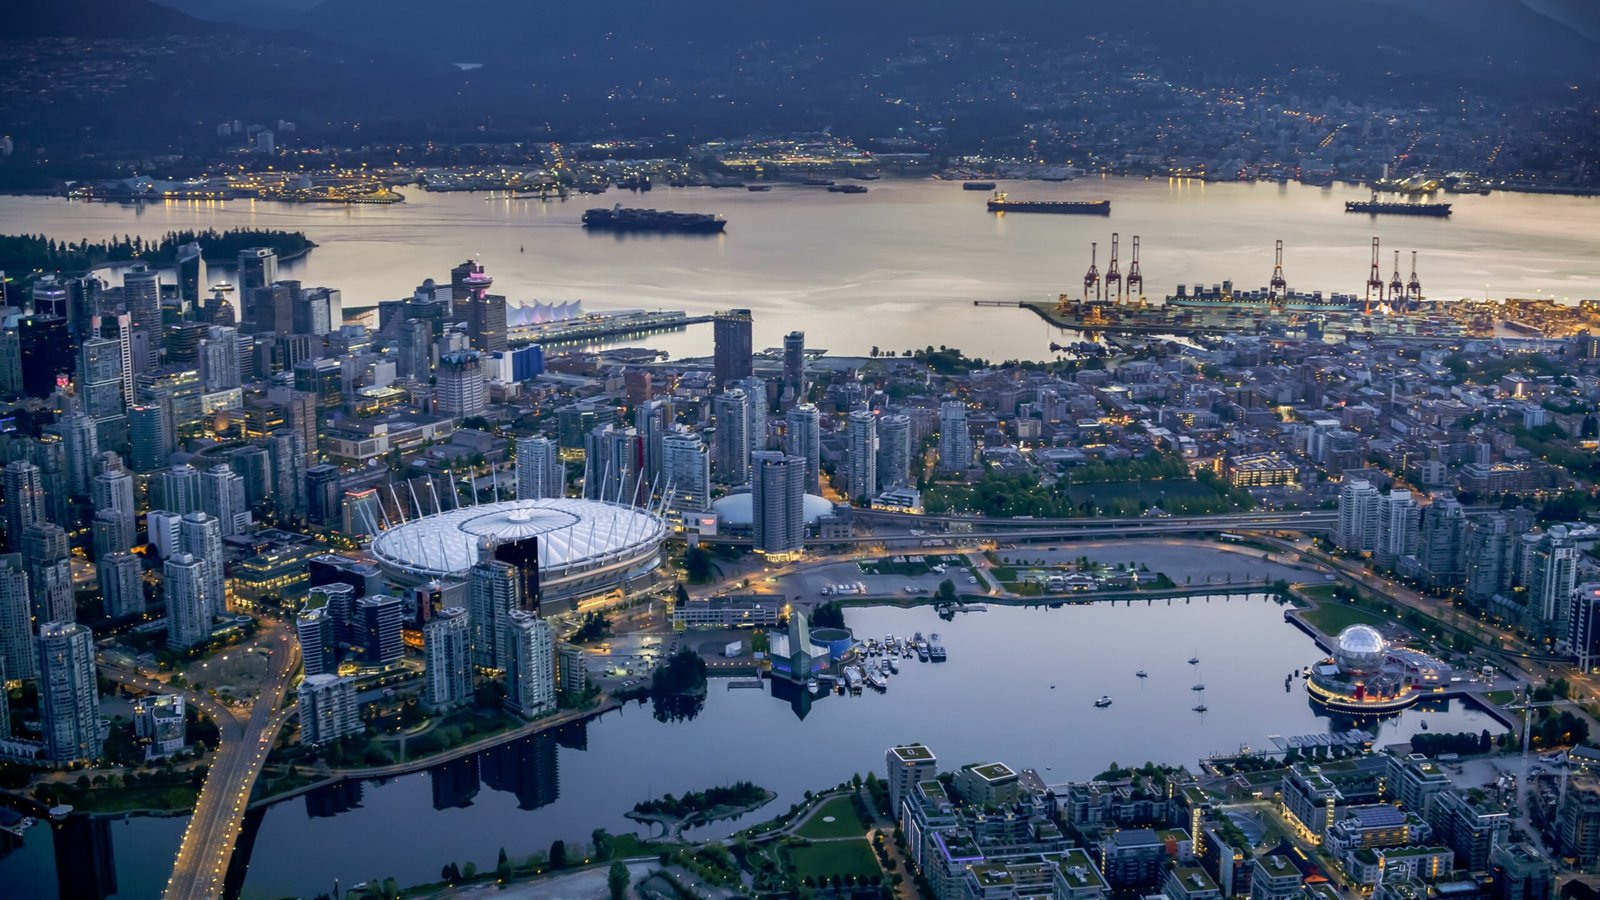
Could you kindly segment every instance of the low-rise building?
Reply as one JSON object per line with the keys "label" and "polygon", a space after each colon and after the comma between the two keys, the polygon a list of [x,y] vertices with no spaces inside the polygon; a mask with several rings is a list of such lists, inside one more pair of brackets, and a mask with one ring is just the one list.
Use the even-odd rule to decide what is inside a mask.
{"label": "low-rise building", "polygon": [[1555,870],[1553,862],[1536,848],[1526,843],[1497,844],[1490,852],[1490,867],[1496,887],[1496,900],[1548,900],[1554,893]]}
{"label": "low-rise building", "polygon": [[1172,900],[1222,900],[1222,892],[1210,875],[1200,868],[1191,866],[1176,866],[1167,870],[1161,882],[1162,893]]}
{"label": "low-rise building", "polygon": [[1118,888],[1155,884],[1159,881],[1163,865],[1171,856],[1155,831],[1148,829],[1124,829],[1111,833],[1101,844],[1100,870],[1111,885]]}
{"label": "low-rise building", "polygon": [[1058,860],[1052,888],[1056,900],[1101,900],[1110,894],[1110,886],[1085,850],[1075,848],[1064,853]]}
{"label": "low-rise building", "polygon": [[1057,872],[1056,864],[1042,859],[1034,859],[976,863],[966,868],[963,883],[962,900],[1013,900],[1050,896]]}
{"label": "low-rise building", "polygon": [[143,746],[146,761],[165,759],[184,749],[186,745],[185,703],[182,695],[151,695],[136,699],[133,703],[133,714],[135,738]]}
{"label": "low-rise building", "polygon": [[676,628],[706,627],[711,628],[771,628],[777,626],[786,606],[784,596],[769,594],[736,594],[732,595],[691,598],[686,602],[674,603],[671,614],[671,623]]}
{"label": "low-rise building", "polygon": [[[1395,755],[1389,757],[1388,788],[1394,799],[1408,810],[1424,816],[1429,815],[1433,798],[1452,789],[1452,784],[1447,773],[1435,761],[1424,755],[1415,753],[1405,756]],[[1421,670],[1421,666],[1409,667]]]}
{"label": "low-rise building", "polygon": [[1359,884],[1370,887],[1394,879],[1416,878],[1430,882],[1452,872],[1454,853],[1446,846],[1415,846],[1411,847],[1387,847],[1360,849],[1349,852],[1344,858],[1346,873]]}
{"label": "low-rise building", "polygon": [[1280,784],[1282,808],[1289,823],[1301,829],[1303,837],[1320,842],[1348,806],[1375,802],[1384,799],[1391,763],[1389,758],[1381,756],[1366,756],[1318,765],[1300,763],[1292,766]]}
{"label": "low-rise building", "polygon": [[1298,467],[1290,460],[1279,453],[1268,452],[1236,456],[1229,460],[1226,470],[1230,482],[1235,486],[1250,487],[1292,484],[1297,481]]}
{"label": "low-rise building", "polygon": [[1253,859],[1249,895],[1251,900],[1295,900],[1301,893],[1304,876],[1288,855],[1283,853],[1268,853]]}
{"label": "low-rise building", "polygon": [[1324,835],[1323,844],[1338,857],[1355,849],[1419,845],[1429,841],[1433,835],[1432,827],[1417,814],[1403,810],[1393,805],[1380,803],[1347,807],[1340,819]]}

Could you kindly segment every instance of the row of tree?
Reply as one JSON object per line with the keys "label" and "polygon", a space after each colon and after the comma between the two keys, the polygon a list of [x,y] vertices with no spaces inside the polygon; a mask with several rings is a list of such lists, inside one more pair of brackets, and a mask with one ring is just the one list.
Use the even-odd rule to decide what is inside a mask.
{"label": "row of tree", "polygon": [[[1251,508],[1252,500],[1248,492],[1203,469],[1190,478],[1185,461],[1173,454],[1156,454],[1145,459],[1116,463],[1099,463],[1073,469],[1061,479],[1047,484],[1034,474],[990,474],[975,485],[930,485],[923,498],[929,514],[969,511],[997,517],[1024,516],[1051,517],[1139,515],[1152,505],[1174,514],[1205,514]],[[1116,496],[1108,492],[1082,488],[1089,484],[1124,484],[1132,482],[1141,487],[1128,496]]]}
{"label": "row of tree", "polygon": [[219,233],[216,229],[171,231],[156,239],[147,241],[139,234],[95,242],[85,238],[75,241],[61,241],[42,235],[0,235],[0,271],[23,272],[42,271],[81,272],[105,263],[141,261],[158,266],[170,266],[176,261],[178,249],[183,244],[198,243],[206,257],[215,260],[232,260],[242,250],[252,247],[271,247],[281,256],[300,252],[315,246],[303,232],[265,229],[230,229]]}
{"label": "row of tree", "polygon": [[747,780],[742,780],[727,786],[715,786],[702,791],[690,791],[678,798],[669,793],[657,799],[642,801],[635,804],[634,812],[644,815],[657,815],[678,818],[723,807],[745,806],[766,799],[767,793],[763,788]]}
{"label": "row of tree", "polygon": [[1479,735],[1468,732],[1450,733],[1422,732],[1414,735],[1410,742],[1414,751],[1430,757],[1435,757],[1444,753],[1467,754],[1489,753],[1493,748],[1493,737],[1489,731],[1485,729]]}

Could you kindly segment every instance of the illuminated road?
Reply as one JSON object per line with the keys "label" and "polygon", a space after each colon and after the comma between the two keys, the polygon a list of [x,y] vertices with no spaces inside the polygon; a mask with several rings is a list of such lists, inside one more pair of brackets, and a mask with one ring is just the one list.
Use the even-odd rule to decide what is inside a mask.
{"label": "illuminated road", "polygon": [[289,683],[300,663],[298,643],[282,632],[274,642],[269,656],[270,677],[258,694],[248,722],[242,726],[234,719],[218,723],[223,737],[185,832],[164,896],[170,900],[182,900],[221,897],[228,867],[240,830],[251,792],[279,729],[294,710],[281,708]]}
{"label": "illuminated road", "polygon": [[[1163,534],[1190,534],[1267,529],[1309,533],[1330,531],[1336,523],[1336,513],[1319,511],[1304,513],[1243,514],[1218,516],[1121,519],[1069,519],[1035,520],[997,519],[977,520],[999,530],[929,534],[880,534],[842,538],[806,538],[807,546],[823,546],[839,544],[879,544],[900,546],[937,540],[950,544],[974,541],[1038,541],[1099,538],[1116,538]],[[905,521],[926,525],[944,522],[968,522],[966,517],[904,516]],[[703,543],[750,545],[750,538],[716,535],[700,537]]]}
{"label": "illuminated road", "polygon": [[915,527],[933,524],[963,524],[980,527],[1016,530],[1029,529],[1068,529],[1134,527],[1156,523],[1175,526],[1235,527],[1239,528],[1279,526],[1289,528],[1311,524],[1331,525],[1337,521],[1337,512],[1332,510],[1227,513],[1197,516],[1172,516],[1155,519],[1144,517],[1111,518],[1107,517],[1038,518],[991,517],[979,515],[938,515],[905,513],[880,510],[858,509],[851,513],[859,521],[892,522]]}

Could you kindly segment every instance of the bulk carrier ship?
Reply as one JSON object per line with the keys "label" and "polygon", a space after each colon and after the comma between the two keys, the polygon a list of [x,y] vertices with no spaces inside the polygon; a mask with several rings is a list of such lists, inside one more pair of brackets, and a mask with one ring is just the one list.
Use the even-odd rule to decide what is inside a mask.
{"label": "bulk carrier ship", "polygon": [[1111,208],[1110,200],[1088,201],[1066,201],[1012,200],[1004,192],[995,192],[987,202],[987,209],[992,212],[1021,212],[1110,216]]}

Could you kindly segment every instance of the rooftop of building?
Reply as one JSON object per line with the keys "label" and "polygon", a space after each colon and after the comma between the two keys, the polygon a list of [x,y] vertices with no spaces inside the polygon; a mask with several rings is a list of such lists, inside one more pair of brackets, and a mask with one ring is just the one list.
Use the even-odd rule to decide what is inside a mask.
{"label": "rooftop of building", "polygon": [[1306,885],[1304,889],[1309,900],[1345,900],[1342,894],[1332,885],[1324,880]]}
{"label": "rooftop of building", "polygon": [[1075,847],[1062,855],[1059,860],[1060,876],[1070,888],[1084,889],[1097,887],[1104,889],[1107,885],[1104,879],[1085,850]]}
{"label": "rooftop of building", "polygon": [[1299,872],[1298,868],[1286,854],[1280,853],[1270,853],[1257,857],[1258,864],[1272,876],[1281,876]]}
{"label": "rooftop of building", "polygon": [[982,764],[970,764],[962,768],[971,772],[978,777],[989,783],[999,783],[1014,780],[1018,777],[1016,772],[1003,763],[986,763]]}
{"label": "rooftop of building", "polygon": [[741,610],[764,609],[771,607],[781,607],[785,605],[785,599],[783,595],[749,593],[745,594],[713,595],[701,597],[689,597],[688,605],[705,610]]}
{"label": "rooftop of building", "polygon": [[969,870],[981,886],[986,888],[1014,884],[1015,880],[1007,866],[999,863],[981,863],[970,866]]}
{"label": "rooftop of building", "polygon": [[1409,754],[1405,761],[1405,767],[1423,778],[1434,780],[1448,780],[1448,775],[1435,761],[1421,754]]}
{"label": "rooftop of building", "polygon": [[1122,829],[1110,834],[1110,840],[1115,846],[1125,849],[1129,848],[1158,846],[1163,843],[1155,831],[1150,829]]}
{"label": "rooftop of building", "polygon": [[1390,804],[1365,804],[1349,807],[1346,811],[1346,820],[1354,820],[1356,827],[1365,829],[1395,827],[1406,823],[1410,817],[1407,813]]}
{"label": "rooftop of building", "polygon": [[[909,763],[932,762],[937,760],[930,749],[920,743],[892,747],[890,752],[903,762]],[[761,596],[759,595],[747,595],[751,596]],[[735,598],[729,596],[730,600]]]}
{"label": "rooftop of building", "polygon": [[1170,874],[1171,878],[1190,892],[1207,891],[1215,891],[1219,889],[1209,874],[1201,868],[1192,866],[1180,866],[1171,870]]}

